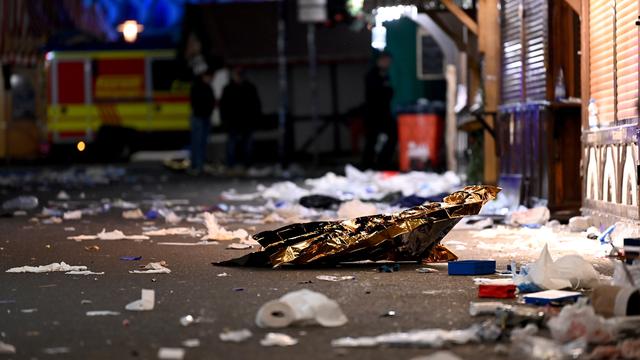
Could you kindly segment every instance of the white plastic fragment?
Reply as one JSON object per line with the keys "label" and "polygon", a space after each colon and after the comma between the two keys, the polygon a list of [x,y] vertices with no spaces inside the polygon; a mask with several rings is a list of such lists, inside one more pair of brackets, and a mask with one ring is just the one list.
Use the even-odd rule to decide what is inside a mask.
{"label": "white plastic fragment", "polygon": [[262,346],[278,346],[283,347],[288,346],[292,346],[298,344],[298,340],[286,334],[280,333],[275,333],[271,332],[266,334],[264,338],[259,341]]}
{"label": "white plastic fragment", "polygon": [[337,327],[346,324],[348,320],[337,302],[327,297],[323,294],[306,289],[291,292],[286,294],[279,299],[270,301],[266,303],[261,307],[256,315],[255,321],[258,326],[264,328],[282,328],[294,324],[316,323],[326,327]]}
{"label": "white plastic fragment", "polygon": [[103,275],[106,273],[104,272],[94,272],[89,270],[86,270],[82,271],[71,271],[65,272],[65,275],[81,275],[85,276],[90,275]]}
{"label": "white plastic fragment", "polygon": [[368,203],[364,203],[357,199],[355,199],[350,201],[342,203],[339,208],[337,212],[338,218],[343,219],[348,219],[360,217],[373,215],[377,214],[377,209],[375,205]]}
{"label": "white plastic fragment", "polygon": [[523,225],[542,225],[546,224],[549,220],[550,216],[550,210],[546,207],[536,207],[534,208],[518,211],[513,212],[510,217],[510,221],[512,224]]}
{"label": "white plastic fragment", "polygon": [[68,347],[52,347],[48,348],[44,348],[43,351],[46,354],[50,355],[54,355],[65,354],[70,353],[70,348]]}
{"label": "white plastic fragment", "polygon": [[33,313],[38,311],[38,309],[36,308],[30,308],[26,309],[21,309],[20,311],[23,313]]}
{"label": "white plastic fragment", "polygon": [[52,263],[48,265],[34,266],[30,266],[16,267],[6,270],[7,273],[35,273],[58,272],[81,271],[87,270],[87,266],[71,266],[63,262],[58,263]]}
{"label": "white plastic fragment", "polygon": [[15,354],[16,352],[16,348],[15,346],[4,342],[0,340],[0,354]]}
{"label": "white plastic fragment", "polygon": [[532,283],[543,289],[556,290],[567,288],[577,289],[584,288],[591,288],[597,285],[599,281],[599,274],[588,261],[578,255],[566,255],[554,261],[551,256],[548,250],[548,245],[545,245],[538,259],[533,263],[528,265],[525,270],[519,274],[514,276],[514,281],[516,285]]}
{"label": "white plastic fragment", "polygon": [[474,284],[477,285],[513,285],[515,281],[511,278],[495,278],[497,279],[491,278],[473,278]]}
{"label": "white plastic fragment", "polygon": [[91,316],[89,317],[98,316],[116,316],[120,315],[120,312],[107,310],[96,310],[94,311],[88,311],[86,312],[86,316]]}
{"label": "white plastic fragment", "polygon": [[239,330],[228,330],[219,334],[219,340],[226,342],[235,342],[237,343],[242,342],[252,337],[251,331],[247,329],[241,329]]}
{"label": "white plastic fragment", "polygon": [[125,309],[129,311],[149,311],[154,309],[155,301],[155,291],[148,289],[141,289],[141,299],[136,300],[126,305]]}
{"label": "white plastic fragment", "polygon": [[133,210],[126,210],[122,212],[122,218],[127,219],[136,220],[140,219],[144,219],[145,217],[144,213],[138,208],[137,208]]}
{"label": "white plastic fragment", "polygon": [[157,245],[174,246],[190,246],[211,245],[215,245],[220,244],[216,241],[209,241],[203,240],[205,241],[191,242],[160,242],[156,243]]}
{"label": "white plastic fragment", "polygon": [[66,220],[78,220],[82,218],[82,211],[80,210],[75,210],[73,211],[68,211],[63,214],[63,219]]}
{"label": "white plastic fragment", "polygon": [[228,273],[224,272],[222,273],[220,273],[215,276],[219,277],[226,277],[231,276]]}
{"label": "white plastic fragment", "polygon": [[450,351],[439,351],[429,355],[415,357],[410,360],[461,360],[463,359]]}
{"label": "white plastic fragment", "polygon": [[356,276],[342,276],[324,275],[320,275],[316,276],[316,279],[324,281],[337,282],[349,280],[354,280]]}
{"label": "white plastic fragment", "polygon": [[68,239],[77,241],[92,240],[122,240],[126,239],[131,240],[147,240],[150,238],[145,235],[126,235],[121,231],[116,229],[112,231],[107,232],[106,229],[102,229],[102,231],[95,235],[82,235],[70,236],[66,238]]}
{"label": "white plastic fragment", "polygon": [[615,336],[615,332],[613,328],[612,323],[608,323],[603,317],[596,314],[593,307],[589,305],[585,305],[583,301],[579,301],[575,304],[564,306],[558,315],[552,318],[548,321],[547,326],[550,329],[553,339],[563,343],[575,340],[580,338],[584,338],[591,343],[607,343],[613,340]]}
{"label": "white plastic fragment", "polygon": [[504,309],[509,307],[509,305],[499,302],[495,302],[471,302],[469,308],[469,314],[472,316],[491,315],[495,315],[496,311]]}
{"label": "white plastic fragment", "polygon": [[63,190],[61,190],[57,195],[57,199],[60,200],[69,200],[70,198],[69,194]]}
{"label": "white plastic fragment", "polygon": [[184,358],[185,354],[185,349],[181,348],[177,348],[161,347],[158,351],[158,359],[165,360],[181,360]]}
{"label": "white plastic fragment", "polygon": [[440,271],[434,268],[424,267],[420,268],[417,268],[415,271],[419,273],[436,273]]}
{"label": "white plastic fragment", "polygon": [[427,329],[425,330],[416,330],[408,332],[401,332],[389,333],[376,336],[360,337],[355,338],[351,337],[345,337],[336,339],[331,342],[332,346],[337,347],[371,347],[388,345],[395,346],[419,346],[440,347],[448,343],[459,344],[463,344],[480,341],[477,328],[473,326],[467,329],[459,330]]}
{"label": "white plastic fragment", "polygon": [[167,223],[172,224],[177,224],[183,220],[183,218],[179,216],[172,211],[167,209],[159,209],[159,214],[164,218]]}
{"label": "white plastic fragment", "polygon": [[167,273],[171,273],[170,269],[166,267],[166,263],[165,261],[162,261],[158,262],[151,262],[144,266],[142,270],[132,270],[128,272],[130,273],[141,274],[152,274]]}
{"label": "white plastic fragment", "polygon": [[250,238],[247,231],[243,229],[239,229],[234,231],[228,231],[223,227],[219,225],[217,220],[212,213],[205,212],[203,215],[205,225],[207,229],[207,234],[200,239],[205,240],[228,240],[239,239],[241,240]]}
{"label": "white plastic fragment", "polygon": [[570,231],[575,232],[579,232],[586,231],[593,223],[593,219],[589,216],[576,216],[569,219],[569,223],[568,223]]}
{"label": "white plastic fragment", "polygon": [[199,347],[201,344],[200,340],[196,338],[191,338],[193,339],[187,339],[181,342],[184,347],[190,348]]}
{"label": "white plastic fragment", "polygon": [[226,248],[226,249],[237,250],[243,250],[250,249],[254,246],[248,244],[238,243],[230,243]]}
{"label": "white plastic fragment", "polygon": [[156,230],[144,231],[142,235],[149,236],[163,236],[180,235],[184,235],[194,237],[200,236],[196,230],[192,226],[191,228],[183,227],[175,227],[173,228],[169,228]]}

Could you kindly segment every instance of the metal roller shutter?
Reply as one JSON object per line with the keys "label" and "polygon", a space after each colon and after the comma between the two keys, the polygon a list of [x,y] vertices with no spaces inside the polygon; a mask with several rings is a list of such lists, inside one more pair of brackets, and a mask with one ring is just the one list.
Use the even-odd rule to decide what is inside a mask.
{"label": "metal roller shutter", "polygon": [[613,123],[615,119],[614,90],[614,62],[613,58],[614,50],[614,13],[611,0],[590,0],[589,34],[590,50],[590,97],[596,100],[600,124],[604,125]]}

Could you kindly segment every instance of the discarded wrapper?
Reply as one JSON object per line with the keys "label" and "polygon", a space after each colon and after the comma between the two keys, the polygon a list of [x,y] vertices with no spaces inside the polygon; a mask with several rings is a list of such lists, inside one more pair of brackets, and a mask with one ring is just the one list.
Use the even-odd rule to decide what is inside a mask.
{"label": "discarded wrapper", "polygon": [[368,216],[341,221],[303,223],[286,226],[276,230],[262,232],[253,236],[265,249],[239,258],[219,263],[219,265],[268,266],[278,267],[285,264],[303,265],[310,264],[331,264],[364,260],[419,261],[426,262],[456,260],[456,256],[438,243],[463,216],[478,214],[484,203],[494,199],[501,188],[484,185],[466,187],[444,198],[443,203],[430,203],[405,210],[399,213]]}

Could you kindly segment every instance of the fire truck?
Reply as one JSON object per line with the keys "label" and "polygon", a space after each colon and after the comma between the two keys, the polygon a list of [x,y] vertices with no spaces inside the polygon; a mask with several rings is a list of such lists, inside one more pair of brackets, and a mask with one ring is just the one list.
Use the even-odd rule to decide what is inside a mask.
{"label": "fire truck", "polygon": [[45,67],[47,88],[47,135],[49,144],[55,149],[78,149],[74,151],[92,150],[95,154],[114,159],[126,158],[132,152],[139,149],[181,147],[188,141],[190,107],[189,102],[189,83],[179,80],[179,70],[175,58],[175,50],[119,50],[51,51],[46,53]]}

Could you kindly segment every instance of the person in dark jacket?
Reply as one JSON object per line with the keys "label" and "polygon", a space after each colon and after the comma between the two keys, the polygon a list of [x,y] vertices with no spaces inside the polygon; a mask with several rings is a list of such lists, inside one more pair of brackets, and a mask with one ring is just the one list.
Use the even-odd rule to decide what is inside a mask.
{"label": "person in dark jacket", "polygon": [[[220,102],[220,116],[222,124],[228,132],[227,151],[227,166],[231,168],[237,165],[237,161],[242,160],[244,167],[250,167],[252,160],[252,133],[257,121],[261,115],[261,103],[255,86],[249,81],[245,77],[243,68],[237,66],[232,69],[231,76],[231,80],[228,85],[224,88]],[[237,157],[238,151],[240,155],[240,159]]]}
{"label": "person in dark jacket", "polygon": [[[393,157],[397,143],[397,133],[396,124],[391,109],[391,102],[393,95],[393,90],[390,83],[389,76],[389,68],[391,64],[391,57],[389,53],[383,52],[379,56],[374,67],[366,74],[365,81],[365,102],[364,113],[365,145],[363,157],[363,166],[366,168],[389,168],[393,163]],[[380,134],[386,135],[387,139],[376,159],[376,145]]]}
{"label": "person in dark jacket", "polygon": [[191,121],[191,169],[195,174],[199,174],[202,170],[206,157],[207,142],[211,126],[210,119],[215,106],[215,99],[213,91],[210,85],[212,77],[212,71],[207,70],[202,74],[197,76],[193,82],[190,91],[190,101],[192,110]]}

